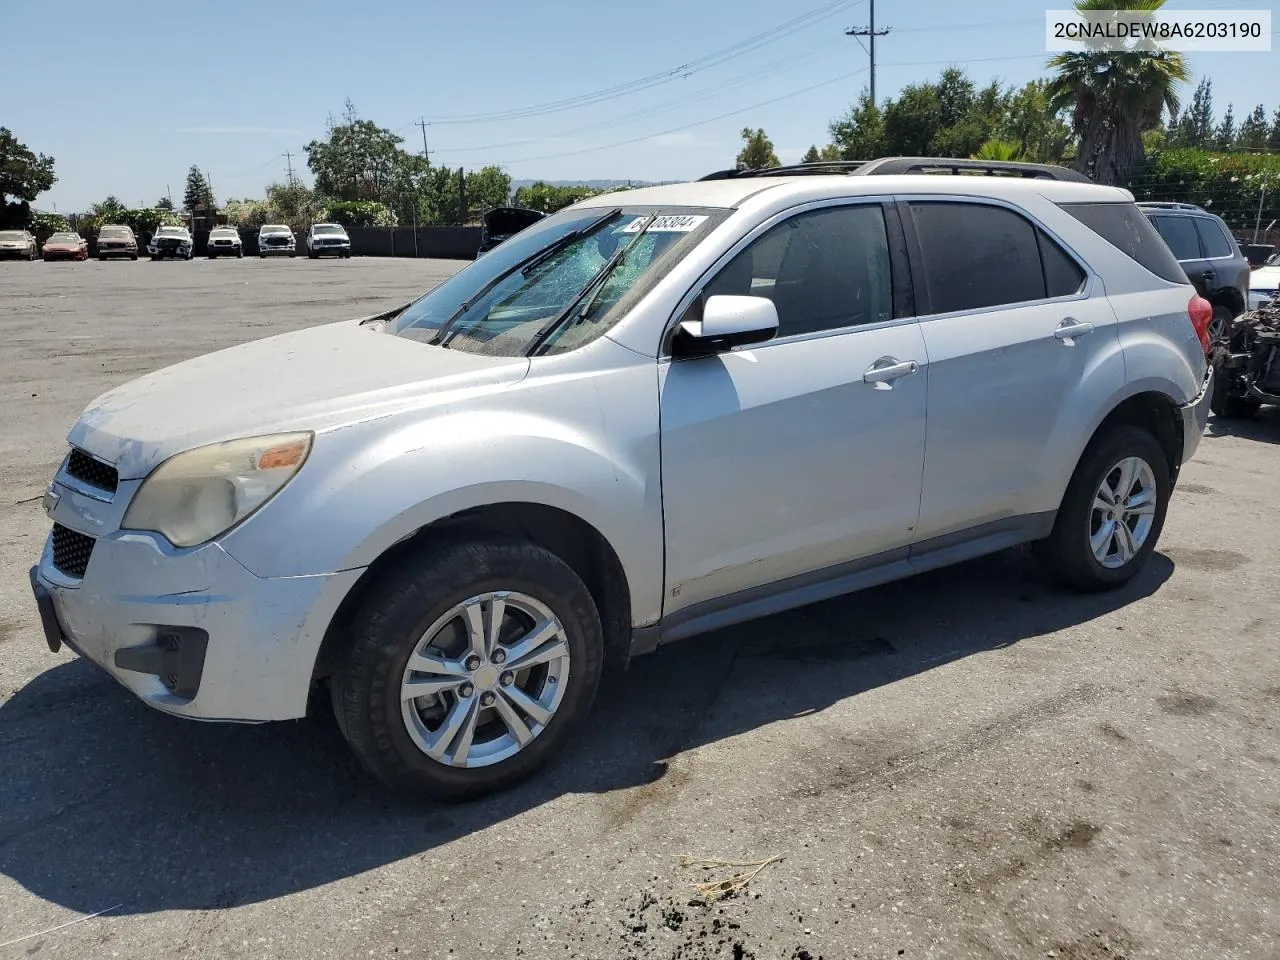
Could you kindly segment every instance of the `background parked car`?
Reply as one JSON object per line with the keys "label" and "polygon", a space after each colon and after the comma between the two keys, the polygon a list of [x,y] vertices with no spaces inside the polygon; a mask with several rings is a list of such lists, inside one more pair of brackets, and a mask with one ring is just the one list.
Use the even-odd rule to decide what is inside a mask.
{"label": "background parked car", "polygon": [[1274,254],[1263,265],[1252,271],[1249,282],[1248,308],[1252,310],[1275,303],[1280,296],[1280,254]]}
{"label": "background parked car", "polygon": [[124,256],[131,260],[138,260],[138,242],[131,227],[123,225],[107,225],[100,228],[97,243],[97,255],[99,260],[105,260],[111,257]]}
{"label": "background parked car", "polygon": [[340,224],[324,223],[322,224],[313,224],[309,229],[306,236],[306,242],[309,258],[313,259],[326,254],[347,258],[351,256],[351,241],[344,227]]}
{"label": "background parked car", "polygon": [[481,255],[497,246],[512,236],[544,218],[545,214],[539,211],[523,208],[501,207],[489,211],[482,217],[481,238],[477,256]]}
{"label": "background parked car", "polygon": [[38,247],[34,236],[25,230],[7,230],[0,232],[0,258],[36,260],[38,256]]}
{"label": "background parked car", "polygon": [[1222,219],[1193,204],[1145,202],[1139,205],[1167,243],[1199,294],[1215,308],[1209,334],[1214,338],[1224,335],[1230,321],[1246,309],[1250,278],[1250,266]]}
{"label": "background parked car", "polygon": [[272,255],[287,255],[294,258],[296,252],[296,241],[292,231],[287,225],[273,224],[260,226],[258,235],[259,257],[265,257]]}
{"label": "background parked car", "polygon": [[76,232],[59,232],[51,235],[42,247],[42,256],[45,261],[60,259],[88,260],[88,242]]}
{"label": "background parked car", "polygon": [[210,233],[207,244],[206,252],[209,259],[214,259],[218,256],[234,256],[240,259],[243,255],[242,242],[238,230],[232,227],[215,227]]}
{"label": "background parked car", "polygon": [[186,227],[178,226],[161,226],[157,230],[147,247],[152,260],[175,257],[188,260],[192,258],[194,250],[194,242],[190,233]]}

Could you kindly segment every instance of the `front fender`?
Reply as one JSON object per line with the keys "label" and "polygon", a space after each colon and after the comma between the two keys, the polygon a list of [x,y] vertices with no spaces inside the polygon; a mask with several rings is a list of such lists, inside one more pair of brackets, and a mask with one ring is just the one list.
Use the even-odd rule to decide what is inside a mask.
{"label": "front fender", "polygon": [[276,499],[223,539],[225,549],[258,576],[302,576],[363,568],[396,543],[433,522],[465,510],[497,503],[527,502],[563,509],[592,525],[613,547],[628,578],[636,622],[654,618],[660,609],[662,585],[662,518],[657,436],[628,445],[632,462],[620,462],[611,446],[588,379],[578,391],[561,382],[558,395],[570,395],[560,408],[575,412],[566,418],[505,408],[443,412],[389,431],[384,418],[319,434],[306,466]]}

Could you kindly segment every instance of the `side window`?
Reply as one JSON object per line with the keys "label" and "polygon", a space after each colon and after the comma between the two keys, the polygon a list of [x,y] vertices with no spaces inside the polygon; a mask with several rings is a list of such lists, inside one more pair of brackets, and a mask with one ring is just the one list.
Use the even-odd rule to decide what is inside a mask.
{"label": "side window", "polygon": [[1035,227],[1022,216],[1001,207],[973,203],[920,201],[910,205],[923,257],[923,272],[934,314],[961,311],[1045,299],[1046,285]]}
{"label": "side window", "polygon": [[1067,255],[1057,243],[1041,231],[1036,230],[1044,272],[1047,297],[1060,297],[1073,295],[1080,292],[1084,285],[1086,276],[1077,263]]}
{"label": "side window", "polygon": [[773,300],[779,314],[779,338],[888,320],[893,316],[890,257],[883,212],[878,204],[826,208],[800,214],[774,226],[731,260],[703,291],[703,297],[726,294],[762,296]]}
{"label": "side window", "polygon": [[1212,219],[1201,217],[1192,218],[1206,258],[1222,258],[1231,256],[1235,247],[1234,242],[1225,234],[1221,225]]}
{"label": "side window", "polygon": [[1201,255],[1196,230],[1192,218],[1159,216],[1154,218],[1157,229],[1168,245],[1176,258],[1180,261],[1200,259]]}

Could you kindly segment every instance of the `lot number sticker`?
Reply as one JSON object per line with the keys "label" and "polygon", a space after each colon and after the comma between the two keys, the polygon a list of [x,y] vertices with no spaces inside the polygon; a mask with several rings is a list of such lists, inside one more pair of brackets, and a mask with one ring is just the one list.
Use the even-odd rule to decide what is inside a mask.
{"label": "lot number sticker", "polygon": [[[708,218],[704,215],[669,215],[657,217],[646,232],[669,232],[686,233],[694,230]],[[638,233],[647,218],[639,217],[622,229],[623,233]]]}

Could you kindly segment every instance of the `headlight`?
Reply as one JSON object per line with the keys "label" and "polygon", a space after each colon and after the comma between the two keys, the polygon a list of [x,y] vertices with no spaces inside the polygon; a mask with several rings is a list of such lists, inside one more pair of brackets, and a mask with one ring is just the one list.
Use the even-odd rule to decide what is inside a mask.
{"label": "headlight", "polygon": [[310,433],[295,433],[234,440],[197,448],[173,456],[154,470],[145,480],[127,510],[122,528],[159,532],[177,547],[190,547],[215,538],[256,511],[274,496],[299,470],[306,458],[314,436]]}

